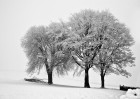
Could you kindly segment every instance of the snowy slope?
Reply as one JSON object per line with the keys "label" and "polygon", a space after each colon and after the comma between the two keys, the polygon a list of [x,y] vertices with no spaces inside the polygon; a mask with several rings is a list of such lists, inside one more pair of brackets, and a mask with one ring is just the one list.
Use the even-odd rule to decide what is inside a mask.
{"label": "snowy slope", "polygon": [[51,85],[51,86],[45,83],[36,83],[24,81],[21,77],[23,77],[23,75],[21,75],[15,72],[8,75],[9,72],[0,72],[0,99],[120,99],[118,98],[126,92],[117,90],[109,89],[101,89],[97,87],[94,87],[91,85],[92,88],[88,89],[87,88],[83,88],[83,82],[82,82],[79,80],[74,79],[66,77],[62,78],[63,77],[54,77],[54,85]]}

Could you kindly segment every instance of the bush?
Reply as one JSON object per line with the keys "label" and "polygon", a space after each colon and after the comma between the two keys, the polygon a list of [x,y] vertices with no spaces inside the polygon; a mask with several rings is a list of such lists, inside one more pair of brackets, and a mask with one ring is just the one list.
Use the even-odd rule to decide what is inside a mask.
{"label": "bush", "polygon": [[136,88],[140,89],[139,87],[134,87],[126,86],[122,85],[122,87],[120,84],[120,90],[127,91],[129,89],[138,89]]}

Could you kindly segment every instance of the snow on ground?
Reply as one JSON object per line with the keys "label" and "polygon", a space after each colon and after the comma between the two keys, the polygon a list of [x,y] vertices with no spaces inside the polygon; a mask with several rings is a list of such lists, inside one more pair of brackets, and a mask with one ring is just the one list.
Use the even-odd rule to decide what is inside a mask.
{"label": "snow on ground", "polygon": [[0,99],[119,99],[120,96],[126,93],[125,91],[121,91],[116,89],[100,89],[99,87],[95,87],[92,83],[91,86],[91,88],[83,88],[83,83],[82,81],[66,77],[54,77],[54,84],[52,85],[51,86],[45,83],[37,83],[24,81],[22,78],[24,77],[21,73],[13,72],[15,73],[4,72],[0,72]]}
{"label": "snow on ground", "polygon": [[122,99],[140,99],[140,89],[128,89],[128,90],[125,95],[123,95],[119,98]]}

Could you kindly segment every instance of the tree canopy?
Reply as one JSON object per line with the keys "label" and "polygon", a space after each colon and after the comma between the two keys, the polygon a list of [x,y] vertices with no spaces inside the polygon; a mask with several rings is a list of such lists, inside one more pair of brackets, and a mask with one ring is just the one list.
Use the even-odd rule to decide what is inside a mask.
{"label": "tree canopy", "polygon": [[[22,46],[25,50],[25,52],[29,60],[27,71],[29,73],[33,73],[39,71],[44,65],[46,68],[46,72],[47,70],[48,75],[51,74],[48,77],[52,76],[52,72],[54,69],[54,67],[58,74],[64,74],[72,67],[68,67],[67,64],[69,60],[70,53],[67,52],[69,51],[65,51],[61,43],[61,42],[67,38],[66,32],[68,32],[64,29],[64,25],[60,23],[53,23],[48,26],[49,27],[40,26],[36,27],[36,26],[31,27],[23,38],[22,41]],[[52,79],[52,77],[50,78]],[[52,84],[52,81],[51,82]]]}
{"label": "tree canopy", "polygon": [[[134,58],[130,48],[134,43],[134,41],[131,35],[130,34],[129,29],[123,24],[118,21],[110,12],[106,11],[105,11],[98,12],[100,11],[85,10],[81,11],[81,12],[73,14],[70,18],[69,26],[70,28],[70,36],[67,42],[68,46],[72,49],[73,49],[73,58],[78,65],[81,69],[80,71],[81,73],[84,69],[85,71],[85,77],[86,78],[88,78],[87,74],[88,75],[88,72],[86,73],[90,68],[94,68],[94,70],[98,70],[102,73],[101,71],[104,71],[104,75],[108,73],[110,73],[121,74],[125,76],[129,76],[130,74],[125,69],[125,67],[130,66],[134,66],[134,62],[135,58]],[[88,81],[85,85],[85,86],[89,87]],[[78,66],[76,70],[80,70],[78,68]],[[85,81],[85,82],[89,80],[85,79]],[[103,64],[105,65],[103,67],[102,63]]]}
{"label": "tree canopy", "polygon": [[[126,77],[132,75],[126,71],[125,67],[131,66],[135,66],[134,61],[135,59],[130,48],[134,43],[133,39],[128,28],[111,14],[111,13],[107,11],[102,11],[84,10],[80,12],[72,14],[72,15],[67,23],[62,22],[58,23],[52,23],[48,26],[44,27],[45,26],[37,26],[39,27],[34,26],[30,28],[22,40],[22,46],[25,50],[25,52],[29,60],[27,72],[32,73],[40,70],[44,65],[48,74],[48,78],[50,78],[50,82],[52,85],[52,73],[55,69],[57,73],[62,75],[66,73],[70,70],[73,69],[80,74],[83,70],[85,73],[85,80],[84,87],[90,87],[89,82],[89,77],[88,72],[91,67],[95,71],[99,71],[101,76],[102,86],[100,87],[104,87],[104,78],[106,74],[114,73],[118,75],[120,74]],[[78,65],[72,65],[76,63]]]}

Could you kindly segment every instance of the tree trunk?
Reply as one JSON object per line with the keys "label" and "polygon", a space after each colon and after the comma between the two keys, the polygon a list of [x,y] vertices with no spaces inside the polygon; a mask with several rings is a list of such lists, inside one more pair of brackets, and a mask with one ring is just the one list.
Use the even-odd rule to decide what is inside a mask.
{"label": "tree trunk", "polygon": [[46,69],[48,76],[48,84],[53,84],[52,75],[52,69],[50,69],[48,64],[47,57],[45,60]]}
{"label": "tree trunk", "polygon": [[104,76],[102,72],[101,74],[101,88],[105,88],[104,81],[105,83],[104,79]]}
{"label": "tree trunk", "polygon": [[52,75],[52,70],[47,70],[48,78],[48,84],[53,84]]}
{"label": "tree trunk", "polygon": [[89,73],[88,75],[89,68],[86,68],[85,71],[85,80],[84,87],[86,88],[90,88],[89,81]]}

